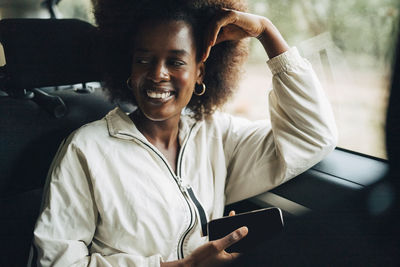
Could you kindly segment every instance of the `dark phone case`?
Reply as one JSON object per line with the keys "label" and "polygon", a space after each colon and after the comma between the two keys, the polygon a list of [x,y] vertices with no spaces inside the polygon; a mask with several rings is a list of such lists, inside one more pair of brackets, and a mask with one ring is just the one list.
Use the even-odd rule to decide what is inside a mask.
{"label": "dark phone case", "polygon": [[209,240],[212,241],[223,237],[229,234],[233,231],[243,226],[248,226],[249,231],[247,236],[227,249],[228,252],[246,252],[258,245],[277,236],[283,229],[283,219],[281,209],[274,207],[272,208],[267,208],[244,213],[238,214],[234,216],[220,218],[210,221],[208,225]]}

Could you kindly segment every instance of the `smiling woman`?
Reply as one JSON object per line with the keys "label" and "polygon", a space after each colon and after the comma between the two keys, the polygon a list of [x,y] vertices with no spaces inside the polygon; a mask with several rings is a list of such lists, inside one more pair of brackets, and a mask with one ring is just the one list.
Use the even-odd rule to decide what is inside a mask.
{"label": "smiling woman", "polygon": [[191,26],[182,21],[159,21],[155,27],[153,21],[144,21],[139,27],[140,30],[136,33],[133,43],[133,60],[131,76],[129,78],[135,100],[140,110],[145,116],[151,120],[159,121],[169,119],[176,118],[174,124],[179,121],[181,110],[186,107],[192,96],[196,84],[201,84],[204,72],[204,63],[196,61],[196,47]]}
{"label": "smiling woman", "polygon": [[[107,49],[105,57],[107,73],[106,80],[107,88],[113,100],[136,104],[131,92],[127,90],[125,82],[130,74],[133,61],[132,39],[138,31],[146,35],[150,32],[148,26],[146,32],[142,29],[143,23],[163,20],[179,20],[187,23],[192,34],[196,62],[199,63],[203,57],[205,44],[205,31],[209,26],[209,21],[216,12],[216,8],[207,7],[202,0],[188,7],[185,1],[162,3],[147,1],[140,1],[134,4],[123,4],[117,5],[111,2],[99,1],[95,9],[96,17],[99,28],[103,33]],[[194,117],[199,120],[210,115],[218,108],[225,104],[232,95],[239,82],[241,67],[248,55],[248,45],[245,40],[240,39],[229,42],[225,42],[213,48],[211,56],[203,64],[207,70],[202,79],[207,89],[202,97],[194,95],[187,106],[193,113]],[[220,1],[216,1],[211,5],[228,7],[238,10],[246,10],[245,4],[241,1]],[[184,10],[190,8],[189,12]],[[200,93],[203,88],[199,88]]]}
{"label": "smiling woman", "polygon": [[188,104],[192,97],[196,83],[201,84],[204,72],[204,63],[196,61],[196,47],[191,26],[183,21],[158,21],[154,26],[154,21],[146,20],[141,23],[133,41],[133,56],[132,71],[128,81],[128,86],[132,91],[138,109],[131,114],[131,118],[148,140],[152,142],[165,155],[173,170],[176,171],[176,157],[178,150],[177,140],[175,136],[165,144],[156,139],[155,122],[163,122],[168,121],[168,126],[163,126],[170,128],[179,123],[181,112]]}
{"label": "smiling woman", "polygon": [[[267,18],[245,13],[243,1],[182,1],[178,0],[134,1],[97,0],[96,14],[99,30],[106,44],[105,57],[107,75],[107,89],[113,99],[133,103],[137,109],[128,114],[117,108],[103,118],[78,129],[67,138],[59,149],[49,172],[44,203],[34,231],[34,243],[38,266],[69,266],[73,264],[84,266],[216,266],[233,261],[237,255],[224,250],[246,236],[248,229],[244,226],[217,240],[209,241],[207,237],[207,222],[223,215],[225,205],[251,197],[271,189],[301,173],[319,161],[335,147],[336,129],[329,103],[309,62],[301,57],[296,48],[289,48],[279,32]],[[273,90],[270,94],[271,121],[252,122],[215,111],[226,102],[237,84],[240,68],[246,55],[244,38],[256,37],[270,58],[268,65],[273,74]]]}

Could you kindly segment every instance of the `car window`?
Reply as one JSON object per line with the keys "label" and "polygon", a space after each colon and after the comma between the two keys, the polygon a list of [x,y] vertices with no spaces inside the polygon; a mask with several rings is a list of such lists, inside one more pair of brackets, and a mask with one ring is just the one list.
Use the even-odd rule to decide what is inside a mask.
{"label": "car window", "polygon": [[[279,29],[289,44],[298,48],[301,54],[311,62],[332,104],[339,132],[339,142],[337,146],[386,159],[384,132],[387,103],[391,73],[391,63],[393,56],[399,21],[399,5],[397,0],[355,0],[351,1],[341,0],[336,1],[326,0],[306,0],[302,1],[288,0],[280,1],[248,0],[250,12],[268,17]],[[231,102],[223,109],[232,114],[246,117],[252,120],[268,118],[267,100],[268,92],[271,88],[271,74],[265,63],[268,59],[261,45],[253,38],[250,42],[250,55],[245,67],[241,83]],[[56,15],[60,18],[77,18],[94,23],[91,0],[62,0],[57,4]]]}
{"label": "car window", "polygon": [[74,18],[79,19],[90,22],[90,23],[94,23],[94,18],[92,10],[92,4],[91,0],[63,0],[58,3],[57,8],[58,14],[60,18]]}
{"label": "car window", "polygon": [[[397,0],[355,0],[351,1],[311,0],[297,1],[291,0],[279,1],[249,0],[249,7],[251,12],[268,17],[278,28],[290,45],[298,47],[301,54],[311,62],[332,104],[339,133],[339,142],[337,146],[386,159],[384,131],[391,72],[391,63],[393,58],[399,18],[399,5]],[[267,104],[267,93],[266,89],[271,87],[271,74],[264,63],[267,59],[262,47],[256,40],[252,40],[250,57],[245,69],[241,85],[234,99],[227,107],[228,112],[254,119],[262,119],[268,117]]]}
{"label": "car window", "polygon": [[4,66],[6,64],[4,50],[2,45],[0,42],[0,67]]}
{"label": "car window", "polygon": [[20,0],[19,0],[2,0],[0,3],[0,19],[11,18],[49,18],[50,14],[47,9],[45,4],[42,2],[46,2],[44,1]]}
{"label": "car window", "polygon": [[[248,0],[250,12],[265,16],[276,25],[290,45],[298,48],[301,54],[311,62],[332,104],[339,132],[339,142],[337,146],[378,157],[386,158],[384,131],[392,61],[398,28],[399,12],[398,0],[355,0],[351,1],[341,0],[306,0],[302,1],[288,0],[280,1]],[[267,99],[271,84],[271,74],[265,63],[268,59],[261,45],[254,38],[250,42],[250,53],[239,88],[231,102],[223,109],[227,112],[254,120],[268,118]],[[59,10],[63,17],[76,17],[92,22],[91,0],[64,0],[59,3]]]}

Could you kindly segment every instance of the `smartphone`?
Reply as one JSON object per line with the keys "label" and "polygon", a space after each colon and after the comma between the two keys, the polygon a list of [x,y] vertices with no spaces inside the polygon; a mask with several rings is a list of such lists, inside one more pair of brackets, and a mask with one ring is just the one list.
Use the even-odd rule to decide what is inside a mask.
{"label": "smartphone", "polygon": [[225,251],[232,252],[238,252],[243,253],[248,251],[266,241],[274,238],[282,232],[284,227],[282,212],[278,207],[271,207],[243,213],[232,216],[228,216],[213,220],[208,223],[208,232],[210,241],[219,239],[229,234],[233,231],[243,226],[247,226],[249,230],[247,236],[231,246]]}

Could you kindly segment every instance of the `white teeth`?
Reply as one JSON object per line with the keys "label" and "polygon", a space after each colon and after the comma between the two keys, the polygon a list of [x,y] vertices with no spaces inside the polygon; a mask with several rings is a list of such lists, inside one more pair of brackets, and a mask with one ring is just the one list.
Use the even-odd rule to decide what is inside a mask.
{"label": "white teeth", "polygon": [[149,90],[146,91],[148,97],[153,98],[159,99],[163,99],[169,97],[171,94],[171,92],[165,92],[161,93]]}

